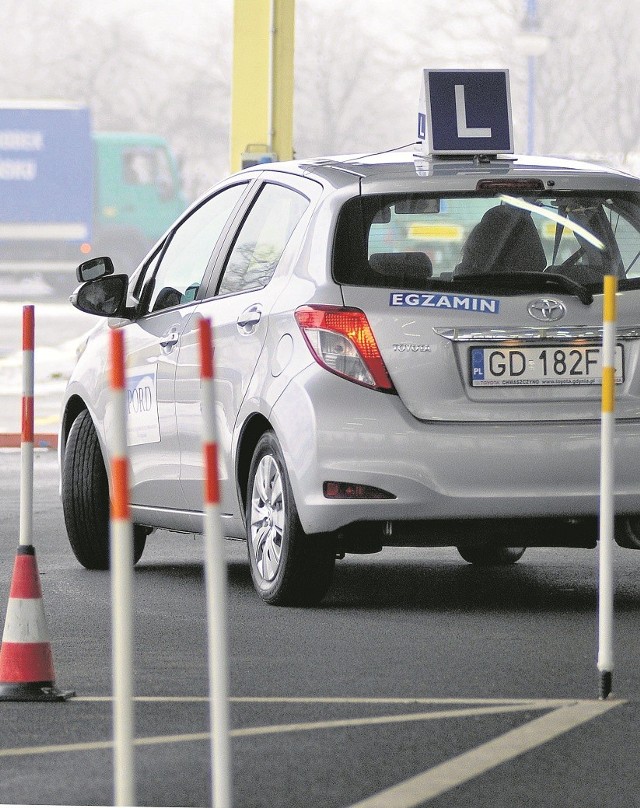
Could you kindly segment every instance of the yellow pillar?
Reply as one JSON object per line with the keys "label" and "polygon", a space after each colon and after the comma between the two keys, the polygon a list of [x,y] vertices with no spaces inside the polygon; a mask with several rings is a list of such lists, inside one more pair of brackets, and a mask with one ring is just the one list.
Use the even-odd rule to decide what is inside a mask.
{"label": "yellow pillar", "polygon": [[230,146],[231,172],[241,168],[243,154],[275,154],[277,159],[291,159],[293,155],[293,80],[295,0],[234,0],[234,26]]}
{"label": "yellow pillar", "polygon": [[273,85],[274,91],[272,100],[273,120],[272,142],[273,150],[281,160],[292,159],[294,155],[293,140],[294,56],[295,0],[273,0],[275,28],[273,38]]}

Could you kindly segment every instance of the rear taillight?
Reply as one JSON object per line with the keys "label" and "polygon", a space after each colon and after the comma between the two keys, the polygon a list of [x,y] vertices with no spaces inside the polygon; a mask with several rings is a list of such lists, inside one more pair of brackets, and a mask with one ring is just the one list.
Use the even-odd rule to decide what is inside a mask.
{"label": "rear taillight", "polygon": [[357,383],[375,389],[390,392],[394,390],[366,315],[359,309],[328,306],[305,306],[295,310],[295,318],[316,361],[328,370]]}

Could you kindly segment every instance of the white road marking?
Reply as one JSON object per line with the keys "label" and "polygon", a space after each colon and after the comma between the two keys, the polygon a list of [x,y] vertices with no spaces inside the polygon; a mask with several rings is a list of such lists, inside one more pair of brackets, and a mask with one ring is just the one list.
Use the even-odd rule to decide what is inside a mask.
{"label": "white road marking", "polygon": [[[502,705],[509,704],[526,705],[537,704],[542,709],[576,703],[576,699],[486,698],[437,698],[413,697],[301,697],[230,696],[231,703],[284,704],[363,704],[380,705],[384,704],[423,705],[429,704],[436,705],[453,704],[466,705],[474,704],[485,705]],[[135,696],[133,700],[143,703],[205,703],[209,701],[209,696]],[[73,702],[112,702],[112,696],[75,696]],[[592,703],[588,700],[584,703]]]}
{"label": "white road marking", "polygon": [[450,704],[479,704],[483,705],[496,704],[515,704],[526,705],[535,703],[550,708],[554,706],[563,706],[569,703],[574,703],[576,700],[558,699],[538,699],[508,698],[504,699],[494,698],[459,698],[387,697],[232,697],[231,701],[239,703],[295,703],[300,704],[315,703],[338,704],[431,704],[435,705]]}
{"label": "white road marking", "polygon": [[[457,707],[426,712],[239,728],[231,731],[231,737],[239,738],[284,733],[423,721],[453,719],[551,709],[551,712],[470,751],[359,803],[352,808],[382,808],[392,804],[397,808],[409,808],[472,778],[589,720],[624,702],[619,700],[602,702],[547,699],[464,699],[393,698],[251,697],[232,697],[231,702],[248,703],[410,704],[449,705]],[[112,741],[86,742],[0,749],[0,758],[111,749]],[[134,740],[135,746],[146,746],[209,741],[210,732],[142,737]],[[150,703],[207,703],[209,697],[189,696],[138,696],[134,701]],[[75,697],[72,701],[93,702],[112,702],[112,696]]]}
{"label": "white road marking", "polygon": [[[260,726],[235,729],[230,732],[231,737],[248,737],[304,731],[311,731],[341,728],[444,719],[451,718],[465,718],[473,716],[518,712],[534,709],[545,709],[547,705],[543,702],[530,701],[523,704],[481,707],[472,707],[465,709],[444,710],[398,715],[341,719],[313,722],[303,722]],[[88,751],[113,747],[111,741],[96,741],[83,743],[60,744],[4,749],[0,749],[0,758],[76,751]],[[161,744],[193,742],[207,740],[210,736],[208,732],[136,738],[134,742],[136,746],[145,746]],[[112,697],[86,697],[85,701],[112,701]],[[174,701],[163,697],[162,701]],[[148,701],[143,697],[135,700]],[[209,701],[206,697],[201,701]]]}
{"label": "white road marking", "polygon": [[330,720],[325,721],[255,727],[233,730],[231,734],[235,737],[242,737],[299,731],[353,727],[377,725],[458,718],[465,718],[482,715],[492,715],[540,709],[546,709],[535,702],[531,702],[527,705],[511,705],[480,707],[473,707],[465,709],[443,710],[409,714]]}
{"label": "white road marking", "polygon": [[623,701],[608,701],[588,702],[582,701],[556,708],[552,712],[531,721],[467,752],[453,758],[418,775],[355,804],[350,808],[387,808],[392,805],[396,808],[414,808],[433,798],[565,733],[623,703]]}

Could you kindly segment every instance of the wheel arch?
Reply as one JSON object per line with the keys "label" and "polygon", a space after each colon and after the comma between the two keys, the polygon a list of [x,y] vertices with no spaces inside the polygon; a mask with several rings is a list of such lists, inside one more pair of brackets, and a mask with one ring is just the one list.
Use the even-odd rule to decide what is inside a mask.
{"label": "wheel arch", "polygon": [[243,515],[246,507],[249,470],[255,449],[262,435],[269,431],[273,431],[273,426],[265,416],[259,413],[254,413],[243,425],[239,438],[236,459],[236,478],[239,498]]}
{"label": "wheel arch", "polygon": [[58,454],[60,462],[62,462],[70,431],[74,422],[82,412],[87,411],[90,416],[95,428],[103,460],[108,477],[110,476],[110,467],[107,454],[106,449],[99,431],[96,427],[94,415],[83,398],[79,395],[73,394],[66,403],[62,417],[59,438]]}
{"label": "wheel arch", "polygon": [[[110,485],[102,447],[89,408],[76,404],[75,408],[65,407],[65,414],[69,413],[66,423],[68,430],[65,449],[60,458],[60,491],[66,530],[74,555],[85,568],[105,570],[110,568]],[[133,564],[141,557],[149,529],[143,526],[133,525]]]}
{"label": "wheel arch", "polygon": [[61,421],[60,438],[60,445],[61,455],[64,454],[64,448],[66,445],[71,427],[74,422],[81,412],[88,409],[87,405],[80,396],[74,395],[67,401]]}

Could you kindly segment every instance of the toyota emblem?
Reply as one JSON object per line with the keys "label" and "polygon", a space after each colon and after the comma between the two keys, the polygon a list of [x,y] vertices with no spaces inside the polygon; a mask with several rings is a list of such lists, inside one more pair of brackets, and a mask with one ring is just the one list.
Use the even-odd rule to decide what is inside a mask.
{"label": "toyota emblem", "polygon": [[541,298],[533,301],[528,305],[527,310],[530,315],[537,320],[546,321],[556,321],[562,318],[566,312],[566,307],[562,302],[555,299]]}

